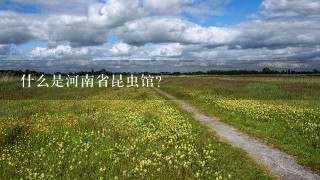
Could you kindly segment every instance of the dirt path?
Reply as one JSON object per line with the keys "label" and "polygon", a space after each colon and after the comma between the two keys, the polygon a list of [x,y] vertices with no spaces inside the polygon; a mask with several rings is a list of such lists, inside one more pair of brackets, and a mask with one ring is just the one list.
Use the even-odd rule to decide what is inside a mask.
{"label": "dirt path", "polygon": [[156,92],[161,94],[180,105],[186,110],[194,114],[196,119],[204,123],[217,133],[220,136],[232,145],[236,147],[240,148],[244,150],[252,157],[257,160],[262,164],[270,169],[270,171],[276,175],[281,179],[291,179],[289,180],[298,179],[313,179],[320,180],[320,176],[310,170],[300,165],[298,165],[295,159],[289,155],[276,149],[272,148],[267,145],[252,138],[240,132],[236,129],[231,126],[215,121],[214,118],[206,116],[198,111],[197,109],[190,105],[182,101],[177,99],[171,95],[159,89],[154,88]]}

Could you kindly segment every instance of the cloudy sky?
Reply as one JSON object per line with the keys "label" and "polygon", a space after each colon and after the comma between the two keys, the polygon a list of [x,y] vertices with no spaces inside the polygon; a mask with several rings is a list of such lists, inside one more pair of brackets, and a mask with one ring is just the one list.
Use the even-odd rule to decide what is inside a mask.
{"label": "cloudy sky", "polygon": [[320,60],[320,0],[314,0],[105,0],[0,0],[0,60],[113,60],[146,59],[159,60],[163,59],[168,60],[308,60]]}

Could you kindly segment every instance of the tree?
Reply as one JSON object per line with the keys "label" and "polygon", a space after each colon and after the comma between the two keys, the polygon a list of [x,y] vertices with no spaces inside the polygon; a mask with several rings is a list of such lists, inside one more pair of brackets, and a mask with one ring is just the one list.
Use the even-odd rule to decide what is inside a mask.
{"label": "tree", "polygon": [[262,73],[263,74],[271,74],[273,72],[269,69],[271,68],[263,68]]}

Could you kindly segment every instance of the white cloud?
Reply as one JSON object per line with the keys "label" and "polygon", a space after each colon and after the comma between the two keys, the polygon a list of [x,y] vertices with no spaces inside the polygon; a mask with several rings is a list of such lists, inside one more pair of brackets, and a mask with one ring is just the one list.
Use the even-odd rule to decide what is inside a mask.
{"label": "white cloud", "polygon": [[29,23],[28,19],[22,18],[20,14],[9,12],[1,12],[0,10],[0,30],[1,28],[0,35],[0,44],[21,44],[36,38],[33,34],[31,28],[30,26],[29,28]]}
{"label": "white cloud", "polygon": [[183,46],[178,43],[173,43],[171,44],[163,45],[159,45],[155,46],[153,51],[151,52],[150,52],[149,56],[154,57],[177,57],[181,56],[184,48],[184,46]]}
{"label": "white cloud", "polygon": [[144,0],[144,5],[146,8],[147,9],[154,12],[166,14],[179,14],[182,10],[182,9],[187,3],[191,3],[195,1],[196,0],[160,0],[162,1],[156,0]]}
{"label": "white cloud", "polygon": [[[43,8],[48,13],[42,14],[28,14],[6,11],[0,11],[0,53],[7,54],[8,48],[12,43],[17,45],[32,41],[48,42],[48,48],[37,48],[30,52],[33,58],[40,59],[57,59],[61,58],[72,59],[87,59],[116,57],[138,59],[157,57],[166,58],[211,59],[308,59],[319,59],[320,25],[320,2],[316,0],[299,1],[295,0],[264,0],[261,6],[263,18],[258,17],[254,20],[227,27],[205,27],[185,19],[181,15],[182,11],[197,17],[217,15],[224,13],[223,5],[230,1],[214,0],[210,1],[190,0],[165,0],[161,1],[149,0],[109,0],[104,3],[82,0],[52,1],[10,0],[20,6],[33,4],[38,8]],[[111,44],[112,48],[108,49],[101,46],[106,43],[109,35],[116,36],[117,40]],[[61,5],[60,10],[56,10],[57,4]],[[70,46],[61,45],[69,41]],[[84,7],[85,11],[81,10],[79,6]],[[76,9],[69,8],[73,5]]]}
{"label": "white cloud", "polygon": [[313,46],[319,44],[320,40],[320,20],[313,19],[309,20],[308,19],[304,20],[288,21],[274,20],[273,21],[267,20],[259,20],[241,24],[233,28],[240,33],[238,35],[230,45],[239,45],[243,48],[256,48],[265,47],[272,48],[302,45],[309,45]]}
{"label": "white cloud", "polygon": [[296,17],[315,15],[319,16],[320,8],[320,1],[318,0],[264,0],[261,5],[263,9],[262,13],[267,16],[270,17],[287,17],[298,16]]}
{"label": "white cloud", "polygon": [[165,42],[197,44],[213,45],[216,46],[223,45],[230,42],[234,39],[238,32],[226,28],[212,27],[206,28],[198,25],[178,18],[166,17],[149,17],[151,18],[146,18],[128,22],[123,26],[119,28],[119,35],[123,41],[132,44],[137,44],[139,45],[147,43],[161,43]]}
{"label": "white cloud", "polygon": [[136,49],[135,48],[127,44],[123,43],[118,43],[114,44],[112,48],[111,47],[110,52],[114,55],[130,55],[132,50]]}
{"label": "white cloud", "polygon": [[142,15],[146,15],[143,9],[142,8],[139,0],[130,0],[130,2],[126,0],[109,0],[104,4],[96,4],[91,6],[88,10],[88,18],[89,22],[94,23],[94,25],[99,26],[103,26],[109,28],[117,27],[118,26],[123,24],[124,23],[137,18],[141,17]]}
{"label": "white cloud", "polygon": [[30,52],[31,56],[35,59],[65,59],[63,60],[72,59],[77,59],[79,60],[88,59],[92,58],[90,49],[86,47],[78,48],[73,48],[69,46],[61,45],[60,45],[55,48],[53,48],[51,49],[38,47]]}
{"label": "white cloud", "polygon": [[63,45],[59,45],[55,48],[41,48],[39,47],[31,51],[30,53],[34,59],[61,59],[66,60],[97,59],[101,59],[105,60],[116,59],[132,59],[136,60],[143,59],[153,59],[153,58],[166,60],[175,59],[184,59],[191,60],[189,59],[204,60],[280,60],[291,59],[296,60],[315,59],[313,60],[319,59],[320,53],[317,49],[317,46],[311,47],[288,47],[271,49],[265,47],[253,49],[231,49],[226,46],[211,48],[207,48],[206,46],[198,45],[182,45],[178,43],[158,44],[136,47],[138,46],[133,46],[123,43],[118,43],[113,45],[110,49],[106,48],[86,47],[74,47]]}
{"label": "white cloud", "polygon": [[[0,32],[0,44],[22,44],[33,40],[44,41],[57,44],[58,43],[67,41],[70,42],[71,46],[88,46],[101,45],[107,42],[107,38],[109,31],[119,26],[128,21],[133,20],[141,16],[144,12],[140,7],[139,0],[133,0],[128,3],[128,1],[122,0],[109,0],[104,4],[93,3],[93,4],[89,6],[88,13],[75,15],[73,14],[23,14],[6,11],[0,11],[0,28],[2,29]],[[53,6],[59,2],[48,3],[42,2],[49,6]],[[35,2],[41,4],[39,0]],[[32,3],[27,1],[23,3]],[[67,1],[67,4],[73,2]]]}
{"label": "white cloud", "polygon": [[262,68],[267,67],[271,68],[284,69],[296,69],[298,68],[303,69],[309,66],[308,65],[308,64],[300,62],[295,62],[275,61],[273,62],[271,61],[267,62],[259,62],[257,66],[260,66]]}
{"label": "white cloud", "polygon": [[104,44],[107,40],[108,29],[103,28],[99,27],[95,28],[95,26],[84,17],[63,16],[52,16],[47,19],[43,24],[44,28],[42,28],[48,40],[55,41],[69,41],[72,46],[86,46],[99,45]]}
{"label": "white cloud", "polygon": [[248,49],[230,49],[226,46],[222,47],[211,49],[207,49],[203,48],[199,50],[191,52],[193,59],[216,60],[288,60],[307,60],[316,59],[320,56],[320,52],[313,51],[315,47],[290,47],[276,48],[272,49],[263,47],[262,48]]}
{"label": "white cloud", "polygon": [[215,0],[164,0],[158,1],[160,0],[143,0],[143,4],[146,10],[160,14],[169,15],[177,15],[181,13],[187,13],[195,17],[199,18],[203,18],[206,16],[221,15],[225,13],[225,10],[223,9],[223,5],[228,3],[231,1]]}

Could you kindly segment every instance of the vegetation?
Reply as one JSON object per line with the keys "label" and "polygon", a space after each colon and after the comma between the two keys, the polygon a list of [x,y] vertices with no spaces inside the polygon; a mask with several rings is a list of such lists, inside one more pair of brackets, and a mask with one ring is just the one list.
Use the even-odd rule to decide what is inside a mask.
{"label": "vegetation", "polygon": [[21,82],[0,82],[0,179],[101,179],[270,179],[275,178],[256,162],[250,158],[241,150],[234,148],[222,141],[211,131],[193,119],[191,115],[182,110],[178,106],[156,94],[152,89],[144,88],[36,88],[21,89]]}
{"label": "vegetation", "polygon": [[223,122],[230,124],[247,133],[270,144],[296,157],[300,163],[307,166],[320,173],[320,78],[315,76],[261,76],[259,77],[251,76],[188,76],[174,77],[170,76],[163,79],[161,88],[166,91],[192,104],[204,113],[208,115],[217,117]]}

